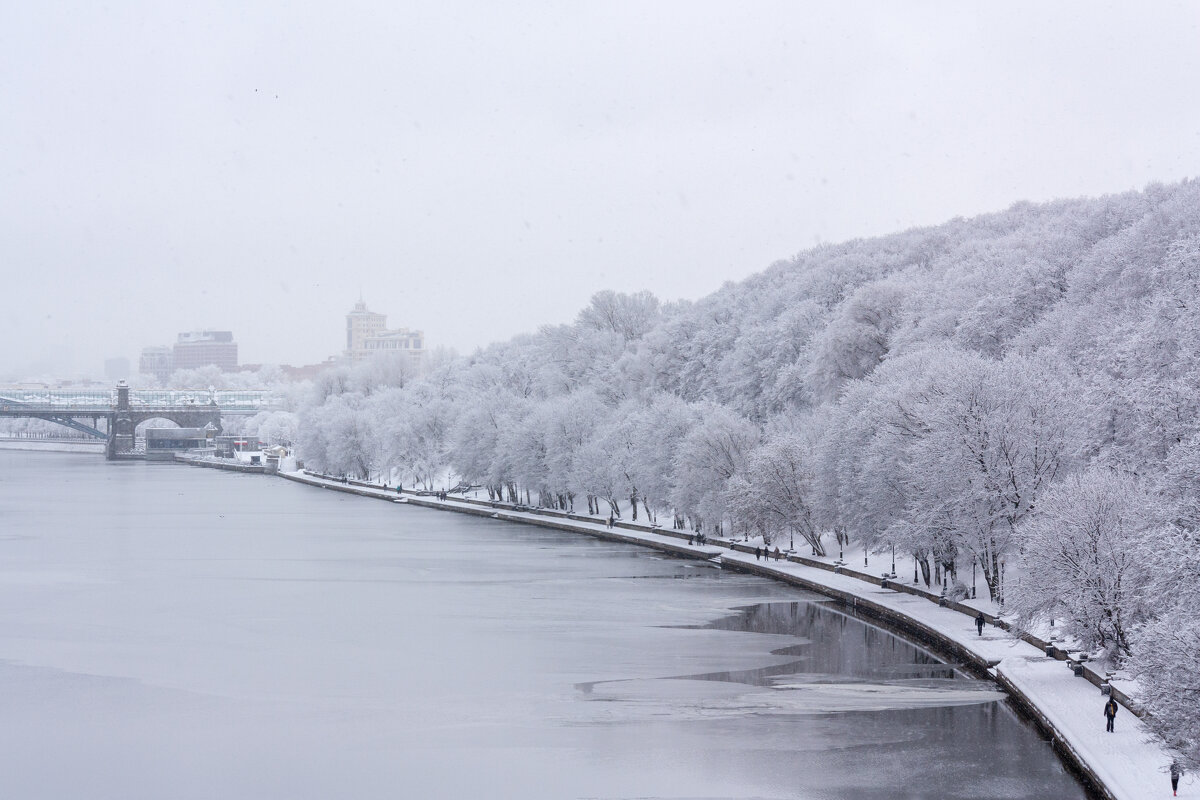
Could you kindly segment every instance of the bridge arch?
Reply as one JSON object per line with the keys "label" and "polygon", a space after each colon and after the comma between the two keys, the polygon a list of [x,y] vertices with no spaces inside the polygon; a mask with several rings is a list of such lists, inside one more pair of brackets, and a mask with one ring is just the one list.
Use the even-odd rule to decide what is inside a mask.
{"label": "bridge arch", "polygon": [[156,410],[152,412],[131,412],[127,414],[119,414],[118,425],[122,419],[127,419],[131,427],[131,433],[135,433],[139,430],[144,430],[146,423],[156,420],[170,422],[179,427],[201,428],[211,423],[216,427],[218,433],[222,430],[220,410],[215,407],[209,410],[187,411],[172,411]]}

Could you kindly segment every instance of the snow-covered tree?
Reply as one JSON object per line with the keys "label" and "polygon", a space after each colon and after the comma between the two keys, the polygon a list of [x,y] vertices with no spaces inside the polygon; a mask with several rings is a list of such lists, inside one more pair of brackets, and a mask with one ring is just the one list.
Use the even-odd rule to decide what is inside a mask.
{"label": "snow-covered tree", "polygon": [[815,460],[811,441],[801,430],[785,430],[770,436],[747,456],[744,468],[728,482],[729,514],[742,526],[762,533],[769,544],[779,535],[787,535],[789,547],[794,549],[797,533],[810,546],[814,555],[825,555],[820,532],[815,523],[814,499]]}
{"label": "snow-covered tree", "polygon": [[681,443],[674,464],[674,483],[671,493],[672,503],[679,513],[689,516],[697,521],[715,526],[721,525],[726,511],[726,492],[728,481],[744,467],[746,458],[759,442],[759,430],[754,424],[721,406],[709,404],[697,409],[695,424]]}
{"label": "snow-covered tree", "polygon": [[1200,591],[1195,576],[1200,573],[1200,531],[1169,525],[1154,534],[1138,554],[1148,573],[1148,586],[1141,603],[1151,607],[1152,619],[1137,632],[1129,665],[1139,680],[1139,701],[1150,713],[1146,723],[1189,761],[1192,769],[1200,769]]}
{"label": "snow-covered tree", "polygon": [[1105,649],[1120,657],[1130,655],[1133,632],[1145,621],[1153,606],[1146,591],[1150,578],[1145,555],[1153,549],[1153,531],[1160,526],[1162,508],[1138,478],[1102,468],[1095,468],[1061,481],[1044,495],[1036,512],[1019,529],[1023,555],[1023,575],[1010,589],[1011,608],[1026,627],[1052,619],[1061,620],[1061,632],[1078,642],[1081,650]]}

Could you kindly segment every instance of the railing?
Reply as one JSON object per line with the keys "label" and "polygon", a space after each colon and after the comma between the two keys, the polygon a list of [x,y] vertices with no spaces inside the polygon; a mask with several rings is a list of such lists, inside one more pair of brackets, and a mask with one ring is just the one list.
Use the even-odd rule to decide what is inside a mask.
{"label": "railing", "polygon": [[111,406],[115,404],[115,390],[12,390],[0,389],[0,403],[8,403],[26,405],[75,407],[80,406]]}
{"label": "railing", "polygon": [[[281,400],[275,393],[265,390],[235,390],[176,389],[172,390],[129,390],[130,408],[174,408],[215,405],[224,411],[254,411],[280,408]],[[31,410],[58,409],[77,411],[110,411],[116,407],[117,393],[115,389],[67,390],[14,389],[10,390],[0,389],[0,406],[17,406]]]}

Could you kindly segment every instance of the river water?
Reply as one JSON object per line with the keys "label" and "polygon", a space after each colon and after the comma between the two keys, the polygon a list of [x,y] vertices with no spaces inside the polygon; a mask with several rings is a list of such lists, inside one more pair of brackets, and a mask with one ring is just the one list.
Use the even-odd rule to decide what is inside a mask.
{"label": "river water", "polygon": [[1079,798],[1086,796],[1031,727],[1017,718],[992,685],[960,674],[923,650],[798,589],[637,548],[541,529],[363,499],[271,478],[170,465],[106,462],[94,455],[0,452],[0,783],[6,798],[214,798]]}

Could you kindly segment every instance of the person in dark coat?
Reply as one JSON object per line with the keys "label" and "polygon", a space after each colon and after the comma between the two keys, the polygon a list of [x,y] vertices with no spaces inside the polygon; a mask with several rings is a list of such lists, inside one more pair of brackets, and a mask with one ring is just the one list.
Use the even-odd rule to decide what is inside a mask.
{"label": "person in dark coat", "polygon": [[1104,706],[1103,712],[1107,719],[1107,732],[1114,732],[1114,721],[1118,708],[1116,700],[1110,697]]}
{"label": "person in dark coat", "polygon": [[761,556],[761,548],[756,546],[755,553],[756,561],[760,560]]}
{"label": "person in dark coat", "polygon": [[975,623],[978,631],[978,635],[982,637],[982,631],[985,624],[985,620],[984,616],[980,610],[975,619]]}
{"label": "person in dark coat", "polygon": [[1184,772],[1183,768],[1178,759],[1173,759],[1173,760],[1170,766],[1170,775],[1173,793],[1173,796],[1177,796],[1177,792],[1179,780]]}

